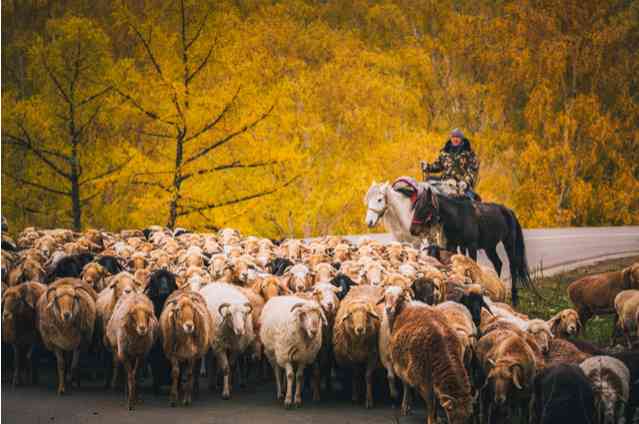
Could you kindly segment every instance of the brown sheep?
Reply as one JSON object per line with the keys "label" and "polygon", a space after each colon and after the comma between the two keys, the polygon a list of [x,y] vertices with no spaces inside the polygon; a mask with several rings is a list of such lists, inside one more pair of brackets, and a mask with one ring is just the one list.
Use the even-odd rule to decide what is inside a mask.
{"label": "brown sheep", "polygon": [[92,287],[99,293],[105,288],[105,279],[108,275],[108,271],[97,262],[90,262],[84,266],[80,276],[81,279]]}
{"label": "brown sheep", "polygon": [[36,325],[36,307],[38,299],[46,290],[46,286],[37,282],[27,282],[4,290],[2,294],[2,342],[13,345],[14,368],[12,382],[14,387],[20,383],[20,373],[22,366],[21,360],[26,357],[27,361],[27,370],[29,374],[29,382],[34,382],[37,370],[34,370],[30,361],[33,347],[40,339]]}
{"label": "brown sheep", "polygon": [[567,339],[578,335],[582,330],[582,325],[577,312],[573,309],[564,309],[548,320],[547,322],[554,336],[557,337]]}
{"label": "brown sheep", "polygon": [[409,388],[414,386],[426,404],[427,423],[435,423],[437,409],[435,401],[437,400],[445,412],[450,424],[465,424],[472,414],[473,402],[469,377],[464,366],[459,339],[455,336],[455,331],[448,325],[441,314],[430,307],[402,301],[393,323],[391,331],[391,355],[396,375],[400,377],[404,383],[404,398],[402,409],[406,413]]}
{"label": "brown sheep", "polygon": [[379,363],[378,346],[378,339],[380,318],[375,309],[375,305],[382,293],[382,288],[367,286],[358,286],[352,288],[340,304],[336,317],[333,332],[333,345],[336,362],[341,367],[355,367],[353,374],[352,400],[357,403],[361,397],[358,389],[361,377],[361,366],[365,366],[366,396],[365,406],[371,409],[373,405],[373,374]]}
{"label": "brown sheep", "polygon": [[26,258],[8,273],[8,286],[15,286],[21,283],[28,281],[44,282],[44,278],[46,273],[44,269],[40,263],[34,259]]}
{"label": "brown sheep", "polygon": [[38,328],[45,346],[49,350],[54,352],[57,360],[58,380],[58,395],[64,394],[66,389],[65,384],[65,352],[73,352],[73,358],[71,368],[71,375],[77,377],[77,371],[80,349],[89,345],[92,341],[96,316],[96,309],[95,302],[98,297],[92,287],[78,279],[70,278],[64,278],[58,280],[49,286],[46,292],[40,298],[37,305]]}
{"label": "brown sheep", "polygon": [[494,408],[510,415],[514,409],[519,409],[527,417],[531,389],[536,372],[536,364],[535,355],[529,344],[522,336],[514,332],[506,330],[490,332],[494,340],[491,348],[487,352],[483,345],[490,336],[482,337],[478,344],[478,356],[486,376],[486,382],[480,391],[480,400],[481,416],[487,416],[490,423]]}
{"label": "brown sheep", "polygon": [[171,363],[171,371],[172,381],[170,395],[170,405],[175,406],[178,401],[178,385],[180,378],[180,363],[186,363],[186,382],[183,395],[183,405],[190,405],[192,400],[193,382],[193,373],[196,362],[204,357],[209,349],[211,333],[211,318],[206,306],[204,299],[199,293],[183,290],[176,290],[168,298],[159,319],[160,331],[164,353]]}
{"label": "brown sheep", "polygon": [[622,331],[624,335],[628,348],[632,349],[633,345],[632,340],[634,336],[639,337],[639,290],[624,290],[615,297],[615,308],[618,318],[617,324]]}
{"label": "brown sheep", "polygon": [[620,271],[611,272],[587,276],[571,283],[567,289],[568,295],[575,307],[578,313],[584,329],[588,321],[592,316],[599,315],[611,314],[615,312],[614,305],[615,298],[622,290],[639,289],[639,262],[638,262]]}
{"label": "brown sheep", "polygon": [[550,339],[549,346],[549,351],[546,357],[546,365],[549,367],[562,363],[567,364],[579,364],[593,355],[585,353],[580,350],[572,343],[570,341],[558,338]]}
{"label": "brown sheep", "polygon": [[269,275],[264,277],[258,276],[258,277],[251,287],[253,290],[263,298],[265,302],[276,296],[282,295],[286,295],[291,294],[290,290],[283,284],[281,282],[279,278],[275,276]]}
{"label": "brown sheep", "polygon": [[489,269],[481,267],[472,259],[464,255],[457,254],[453,256],[451,260],[452,264],[452,272],[462,276],[466,276],[470,278],[474,284],[479,284],[485,288],[488,296],[494,301],[505,301],[506,297],[506,289],[504,284],[499,278],[496,273]]}
{"label": "brown sheep", "polygon": [[158,322],[155,316],[153,304],[147,296],[141,293],[134,293],[120,298],[107,325],[106,332],[107,348],[113,352],[116,360],[123,364],[127,373],[127,391],[128,397],[127,401],[128,409],[132,410],[137,400],[136,381],[136,373],[145,356],[149,353],[155,341],[158,331]]}

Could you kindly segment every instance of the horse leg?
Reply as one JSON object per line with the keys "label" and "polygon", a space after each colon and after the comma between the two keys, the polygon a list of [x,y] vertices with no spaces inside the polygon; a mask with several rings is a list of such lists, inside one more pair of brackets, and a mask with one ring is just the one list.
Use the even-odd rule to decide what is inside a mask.
{"label": "horse leg", "polygon": [[484,249],[487,256],[493,265],[499,277],[500,275],[501,277],[502,262],[498,255],[496,250],[496,246],[489,249]]}

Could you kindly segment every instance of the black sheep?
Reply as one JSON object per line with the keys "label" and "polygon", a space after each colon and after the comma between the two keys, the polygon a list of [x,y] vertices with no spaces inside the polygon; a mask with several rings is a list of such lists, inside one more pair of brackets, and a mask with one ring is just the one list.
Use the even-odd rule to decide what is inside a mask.
{"label": "black sheep", "polygon": [[293,262],[286,258],[278,257],[273,260],[267,264],[267,266],[271,274],[278,276],[282,276],[288,267],[295,265]]}
{"label": "black sheep", "polygon": [[333,286],[341,288],[341,291],[338,293],[336,295],[340,301],[347,295],[351,287],[352,286],[357,284],[346,275],[342,273],[338,273],[330,282]]}
{"label": "black sheep", "polygon": [[472,317],[474,323],[479,330],[481,319],[481,309],[484,308],[492,314],[490,307],[486,304],[484,299],[482,295],[478,293],[471,292],[469,293],[465,293],[460,300],[459,303],[463,304],[469,311]]}
{"label": "black sheep", "polygon": [[534,418],[531,422],[542,424],[591,423],[595,422],[594,393],[590,382],[579,366],[571,364],[560,364],[540,371],[534,382],[534,403],[533,410]]}
{"label": "black sheep", "polygon": [[90,253],[81,253],[81,254],[65,256],[56,263],[54,268],[50,270],[45,277],[45,283],[49,284],[60,278],[79,278],[85,265],[93,261],[94,255]]}
{"label": "black sheep", "polygon": [[426,278],[420,277],[413,281],[411,287],[415,295],[415,300],[423,302],[430,305],[436,305],[435,292],[435,286],[433,282]]}
{"label": "black sheep", "polygon": [[[148,285],[145,291],[154,306],[155,315],[158,319],[163,310],[166,299],[170,296],[173,291],[177,290],[176,278],[174,274],[169,271],[164,269],[160,269],[151,274]],[[171,365],[164,354],[161,342],[157,339],[149,354],[149,361],[151,366],[153,377],[153,390],[156,395],[159,394],[160,386],[165,385],[170,383],[171,379],[170,373]]]}
{"label": "black sheep", "polygon": [[105,256],[101,256],[97,261],[100,265],[106,269],[111,275],[115,275],[125,270],[120,262],[119,258],[112,256],[107,255]]}

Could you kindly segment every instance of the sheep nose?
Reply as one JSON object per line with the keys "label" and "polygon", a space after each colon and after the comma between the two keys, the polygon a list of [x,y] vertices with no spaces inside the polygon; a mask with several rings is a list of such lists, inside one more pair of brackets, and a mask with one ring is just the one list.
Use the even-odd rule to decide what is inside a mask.
{"label": "sheep nose", "polygon": [[145,325],[142,325],[138,326],[138,333],[141,335],[145,335],[147,331],[147,327]]}
{"label": "sheep nose", "polygon": [[355,330],[356,335],[361,336],[364,332],[364,328],[362,327],[356,327]]}
{"label": "sheep nose", "polygon": [[184,329],[185,333],[189,334],[193,332],[194,326],[192,322],[188,322],[184,324]]}
{"label": "sheep nose", "polygon": [[69,311],[63,313],[63,319],[64,321],[68,321],[71,317],[71,312],[67,312]]}
{"label": "sheep nose", "polygon": [[11,319],[11,313],[7,312],[4,312],[2,315],[3,320],[7,320]]}
{"label": "sheep nose", "polygon": [[573,325],[572,325],[568,327],[568,331],[570,334],[574,334],[576,331],[576,327]]}

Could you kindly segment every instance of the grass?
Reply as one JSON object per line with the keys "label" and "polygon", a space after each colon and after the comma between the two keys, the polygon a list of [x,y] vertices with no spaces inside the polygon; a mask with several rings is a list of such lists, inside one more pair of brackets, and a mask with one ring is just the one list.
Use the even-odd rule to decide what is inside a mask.
{"label": "grass", "polygon": [[[626,258],[606,260],[599,262],[567,272],[547,277],[543,275],[543,269],[533,270],[532,275],[533,282],[542,298],[537,297],[530,289],[520,290],[520,305],[518,309],[532,318],[548,319],[560,311],[567,308],[574,308],[567,294],[567,286],[572,282],[584,276],[592,274],[619,270],[639,260],[638,256]],[[601,346],[609,344],[613,328],[613,317],[608,315],[603,317],[595,317],[589,320],[584,338]]]}

